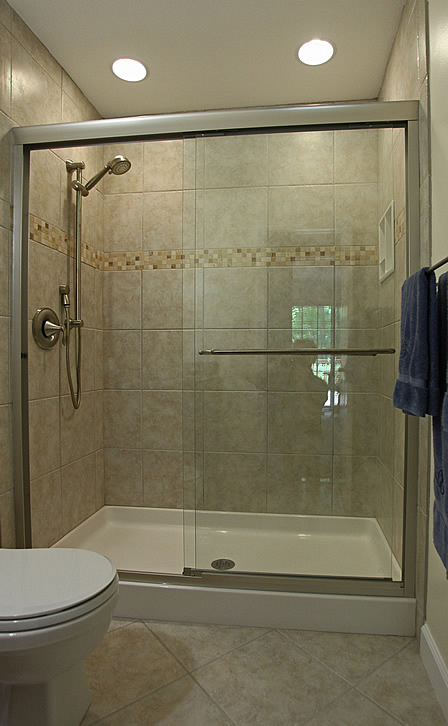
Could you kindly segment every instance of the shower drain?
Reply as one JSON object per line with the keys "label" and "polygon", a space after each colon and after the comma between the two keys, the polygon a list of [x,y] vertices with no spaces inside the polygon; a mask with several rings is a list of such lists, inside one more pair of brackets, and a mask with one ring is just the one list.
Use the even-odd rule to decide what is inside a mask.
{"label": "shower drain", "polygon": [[212,560],[211,566],[215,569],[223,571],[232,569],[235,565],[235,563],[233,560],[224,558],[220,558],[213,561]]}

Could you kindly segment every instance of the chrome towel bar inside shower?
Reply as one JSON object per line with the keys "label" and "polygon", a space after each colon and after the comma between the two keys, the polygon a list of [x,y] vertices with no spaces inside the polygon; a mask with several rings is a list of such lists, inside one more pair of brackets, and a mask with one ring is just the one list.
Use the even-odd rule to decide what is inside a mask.
{"label": "chrome towel bar inside shower", "polygon": [[299,356],[308,355],[339,355],[362,356],[391,355],[396,352],[394,348],[376,348],[368,349],[346,348],[311,348],[289,349],[208,349],[198,351],[199,355],[297,355]]}

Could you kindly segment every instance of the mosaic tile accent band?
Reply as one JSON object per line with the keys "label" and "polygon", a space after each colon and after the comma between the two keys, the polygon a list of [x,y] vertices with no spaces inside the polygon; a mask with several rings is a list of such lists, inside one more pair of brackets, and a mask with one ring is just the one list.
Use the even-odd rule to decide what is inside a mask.
{"label": "mosaic tile accent band", "polygon": [[[82,262],[101,270],[110,271],[168,269],[191,269],[195,267],[251,267],[325,265],[378,265],[378,252],[376,246],[351,245],[346,247],[342,245],[262,248],[225,248],[209,250],[168,250],[125,252],[101,252],[90,246],[82,243]],[[59,229],[30,214],[30,239],[45,245],[62,253],[74,257],[74,239]]]}

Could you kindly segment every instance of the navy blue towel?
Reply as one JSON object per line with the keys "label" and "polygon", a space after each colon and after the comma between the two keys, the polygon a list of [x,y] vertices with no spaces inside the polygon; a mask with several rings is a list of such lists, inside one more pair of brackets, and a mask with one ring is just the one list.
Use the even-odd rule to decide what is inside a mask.
{"label": "navy blue towel", "polygon": [[447,402],[447,389],[448,379],[447,374],[448,352],[447,348],[448,338],[448,272],[439,278],[438,291],[438,310],[439,350],[440,389],[444,394],[444,405],[441,414],[433,418],[434,477],[434,498],[433,516],[434,520],[433,535],[434,545],[447,571],[448,579],[448,493],[447,489],[448,483],[448,433],[445,421]]}
{"label": "navy blue towel", "polygon": [[402,288],[401,341],[399,364],[399,372],[393,396],[393,405],[414,416],[438,415],[440,411],[437,308],[436,282],[434,272],[429,273],[427,267],[410,276],[404,283]]}

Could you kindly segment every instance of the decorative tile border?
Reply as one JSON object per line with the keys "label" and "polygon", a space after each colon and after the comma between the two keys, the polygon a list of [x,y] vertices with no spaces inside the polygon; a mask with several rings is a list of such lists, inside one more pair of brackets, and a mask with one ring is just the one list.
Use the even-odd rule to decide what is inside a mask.
{"label": "decorative tile border", "polygon": [[[30,214],[29,238],[30,239],[71,257],[74,257],[75,244],[74,238],[58,228]],[[103,253],[91,246],[82,242],[81,249],[81,256],[82,262],[98,269],[103,269],[104,264],[103,257]]]}
{"label": "decorative tile border", "polygon": [[[125,252],[101,252],[90,246],[82,243],[82,261],[94,268],[109,271],[167,269],[191,269],[195,267],[208,268],[291,266],[322,265],[378,265],[378,253],[375,245],[367,246],[359,245],[343,246],[333,245],[325,246],[238,248],[229,248],[196,250],[168,250]],[[30,239],[45,245],[62,253],[74,257],[74,239],[59,229],[35,217],[30,214]]]}

